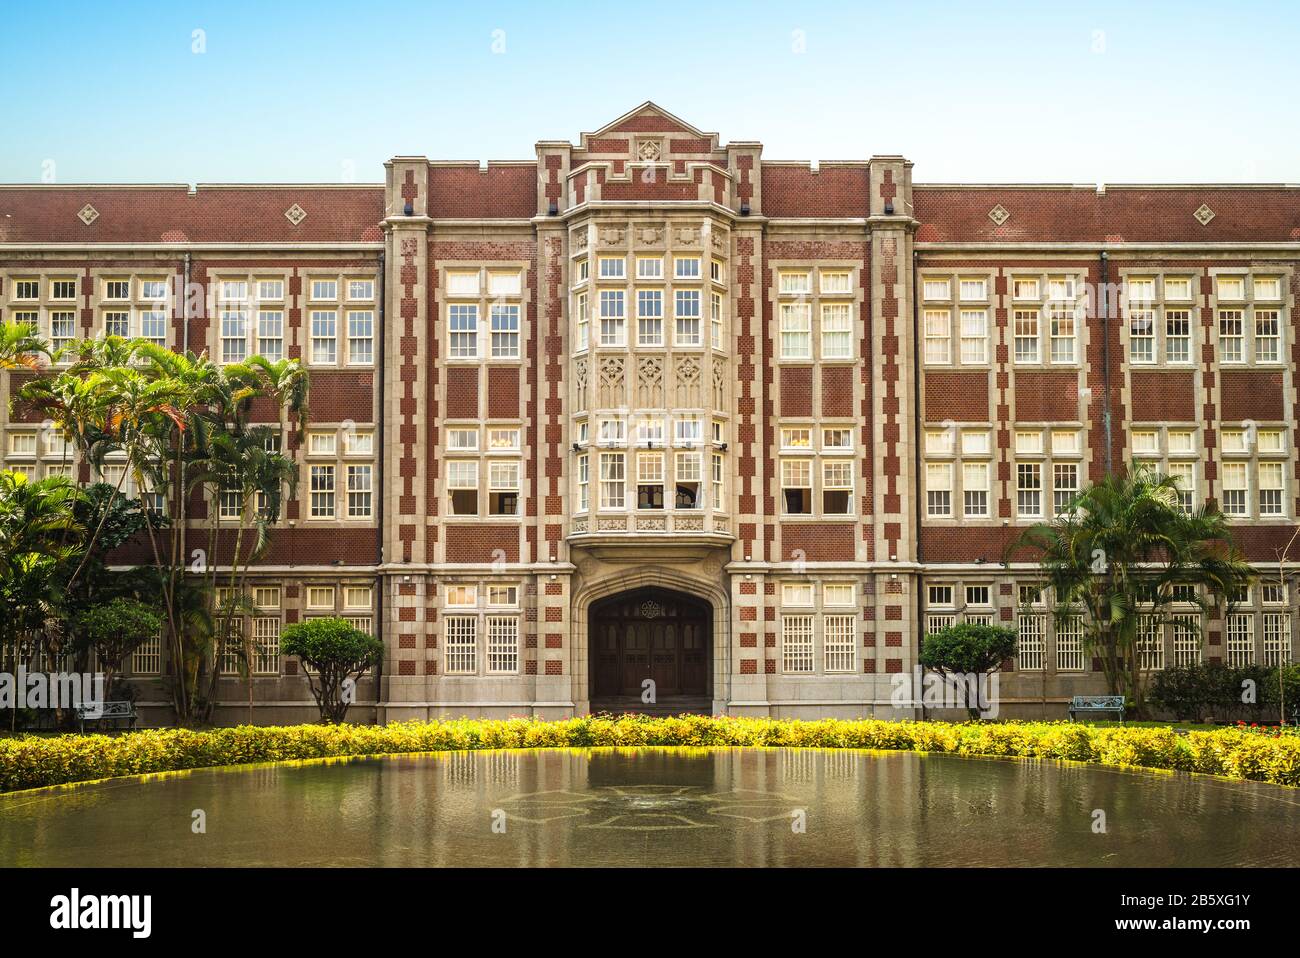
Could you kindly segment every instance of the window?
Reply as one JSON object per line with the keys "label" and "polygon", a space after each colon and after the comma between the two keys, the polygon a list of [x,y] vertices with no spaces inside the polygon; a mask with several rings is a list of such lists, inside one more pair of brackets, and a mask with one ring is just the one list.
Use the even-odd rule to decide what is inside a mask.
{"label": "window", "polygon": [[987,301],[987,280],[982,277],[964,277],[959,280],[959,292],[961,301]]}
{"label": "window", "polygon": [[518,672],[519,652],[519,619],[515,616],[488,616],[487,621],[487,674],[513,674]]}
{"label": "window", "polygon": [[925,277],[922,284],[923,292],[923,298],[927,300],[948,301],[951,297],[951,280],[946,277],[939,278],[931,277]]}
{"label": "window", "polygon": [[781,359],[811,359],[811,305],[804,303],[781,303],[780,307]]}
{"label": "window", "polygon": [[987,313],[984,309],[961,309],[960,314],[961,319],[960,342],[962,364],[982,364],[987,362],[987,342],[988,338]]}
{"label": "window", "polygon": [[811,281],[811,273],[803,272],[781,271],[778,278],[780,293],[792,295],[810,294],[812,290]]}
{"label": "window", "polygon": [[1267,277],[1255,276],[1253,282],[1254,300],[1259,301],[1277,301],[1281,299],[1282,286],[1280,277]]}
{"label": "window", "polygon": [[1224,301],[1238,301],[1245,298],[1245,281],[1243,277],[1218,276],[1216,285],[1217,299]]}
{"label": "window", "polygon": [[284,284],[283,280],[275,279],[262,279],[257,282],[258,298],[259,301],[282,301],[284,298]]}
{"label": "window", "polygon": [[952,514],[952,463],[929,463],[926,467],[927,514],[932,517],[949,518]]}
{"label": "window", "polygon": [[585,258],[576,261],[576,284],[584,283],[588,281],[590,276],[589,261]]}
{"label": "window", "polygon": [[373,605],[373,589],[369,586],[347,586],[343,588],[344,608],[349,609],[371,609]]}
{"label": "window", "polygon": [[664,454],[643,452],[637,454],[638,509],[663,509],[664,473]]}
{"label": "window", "polygon": [[1053,464],[1053,484],[1054,510],[1055,514],[1060,515],[1068,511],[1073,501],[1079,493],[1079,468],[1077,463],[1062,463],[1058,462]]}
{"label": "window", "polygon": [[516,427],[493,427],[488,429],[488,449],[494,451],[516,451],[520,449],[520,429]]}
{"label": "window", "polygon": [[828,451],[851,451],[853,447],[852,429],[846,428],[823,428],[822,433],[822,449]]}
{"label": "window", "polygon": [[372,301],[374,297],[374,281],[369,279],[348,279],[347,284],[347,298],[351,301]]}
{"label": "window", "polygon": [[[241,309],[226,309],[221,312],[220,326],[221,330],[221,355],[223,363],[238,363],[244,361],[247,357],[248,322],[247,313]],[[114,335],[125,335],[124,331]]]}
{"label": "window", "polygon": [[577,512],[587,512],[590,507],[590,469],[589,456],[586,452],[578,455],[577,462],[578,472],[577,476],[578,486],[578,495]]}
{"label": "window", "polygon": [[967,585],[965,588],[965,601],[967,606],[986,606],[991,605],[990,587],[986,585]]}
{"label": "window", "polygon": [[1240,462],[1224,462],[1222,466],[1223,490],[1223,513],[1230,516],[1245,516],[1249,514],[1247,475],[1247,464]]}
{"label": "window", "polygon": [[1200,663],[1201,651],[1199,614],[1179,614],[1171,617],[1173,636],[1173,658],[1175,667],[1196,665]]}
{"label": "window", "polygon": [[1239,309],[1219,310],[1218,318],[1219,328],[1219,358],[1222,363],[1241,363],[1245,361],[1244,340],[1244,311]]}
{"label": "window", "polygon": [[157,675],[161,673],[161,654],[162,650],[161,635],[156,634],[151,636],[134,649],[131,659],[131,672],[136,675]]}
{"label": "window", "polygon": [[781,472],[784,513],[794,515],[810,515],[812,511],[812,479],[811,460],[803,459],[782,459],[781,464]]}
{"label": "window", "polygon": [[1186,302],[1192,298],[1192,280],[1187,277],[1165,277],[1163,281],[1164,295],[1165,301]]}
{"label": "window", "polygon": [[312,310],[310,314],[311,330],[311,358],[313,364],[335,364],[337,360],[337,312],[333,310]]}
{"label": "window", "polygon": [[1085,653],[1083,645],[1083,624],[1080,615],[1071,615],[1058,624],[1056,631],[1056,654],[1058,671],[1083,671],[1085,667]]}
{"label": "window", "polygon": [[1017,516],[1029,518],[1040,517],[1042,513],[1041,493],[1042,489],[1042,463],[1017,463]]}
{"label": "window", "polygon": [[372,514],[372,466],[368,464],[348,464],[347,468],[348,500],[348,518],[370,518]]}
{"label": "window", "polygon": [[1046,626],[1046,615],[1039,613],[1019,614],[1017,623],[1018,639],[1018,650],[1017,654],[1018,668],[1022,671],[1043,671],[1046,648],[1045,640]]}
{"label": "window", "polygon": [[1167,309],[1165,313],[1166,335],[1165,342],[1166,358],[1169,363],[1187,363],[1191,361],[1191,338],[1190,311],[1186,309]]}
{"label": "window", "polygon": [[335,589],[331,586],[309,586],[306,591],[308,609],[325,610],[333,611],[335,607]]}
{"label": "window", "polygon": [[663,334],[663,292],[659,290],[637,290],[638,339],[638,345],[656,347],[664,345]]}
{"label": "window", "polygon": [[463,608],[467,607],[471,608],[477,605],[477,590],[476,586],[460,585],[452,585],[447,588],[445,604],[449,607]]}
{"label": "window", "polygon": [[833,303],[821,305],[821,347],[823,359],[853,359],[852,324],[852,308],[849,304]]}
{"label": "window", "polygon": [[853,488],[852,461],[846,460],[825,460],[822,465],[823,484],[822,489],[823,515],[847,515],[852,513],[852,492]]}
{"label": "window", "polygon": [[335,465],[310,465],[311,504],[311,518],[335,518]]}
{"label": "window", "polygon": [[1227,662],[1230,666],[1241,666],[1254,664],[1254,615],[1249,613],[1234,613],[1227,616],[1226,625],[1226,640]]}
{"label": "window", "polygon": [[989,516],[989,464],[984,462],[967,462],[962,465],[963,487],[963,515],[968,518],[981,518]]}
{"label": "window", "polygon": [[254,643],[253,674],[274,675],[279,673],[280,641],[281,620],[279,616],[259,616],[253,618],[253,637]]}
{"label": "window", "polygon": [[663,279],[663,261],[662,257],[637,257],[637,279]]}
{"label": "window", "polygon": [[39,299],[39,280],[31,279],[15,279],[13,282],[13,290],[12,299],[22,301],[35,301]]}
{"label": "window", "polygon": [[576,301],[577,336],[576,351],[584,351],[588,349],[590,341],[589,325],[588,297],[585,292],[578,294]]}
{"label": "window", "polygon": [[447,487],[449,491],[451,514],[455,516],[478,516],[478,462],[466,460],[452,460],[447,463],[448,470]]}
{"label": "window", "polygon": [[679,346],[698,346],[701,342],[700,292],[696,290],[676,290],[674,301],[675,330],[674,343]]}
{"label": "window", "polygon": [[702,504],[700,493],[701,481],[701,455],[697,452],[678,452],[675,457],[675,469],[676,485],[675,508],[689,510],[701,508]]}
{"label": "window", "polygon": [[1038,300],[1040,297],[1038,277],[1017,277],[1012,279],[1012,294],[1014,299],[1023,300]]}
{"label": "window", "polygon": [[1259,512],[1261,516],[1280,516],[1284,514],[1283,502],[1284,480],[1283,476],[1284,466],[1282,462],[1259,462],[1258,470]]}
{"label": "window", "polygon": [[1255,324],[1255,361],[1261,363],[1274,363],[1280,359],[1280,312],[1276,309],[1264,309],[1256,308],[1254,312]]}
{"label": "window", "polygon": [[1052,303],[1048,305],[1049,341],[1049,353],[1051,363],[1071,363],[1075,361],[1076,318],[1073,304]]}
{"label": "window", "polygon": [[674,262],[674,278],[679,279],[699,279],[701,275],[701,262],[699,257],[675,257]]}
{"label": "window", "polygon": [[105,336],[130,337],[130,312],[126,310],[108,310],[103,313],[104,323]]}
{"label": "window", "polygon": [[725,465],[724,456],[720,453],[711,453],[711,470],[712,504],[714,509],[720,511],[725,510],[726,506],[724,495]]}
{"label": "window", "polygon": [[623,279],[626,275],[626,260],[621,257],[599,257],[599,279]]}
{"label": "window", "polygon": [[310,432],[308,436],[308,456],[326,455],[331,456],[336,455],[337,443],[337,437],[335,433],[329,432]]}
{"label": "window", "polygon": [[453,304],[448,306],[448,320],[450,339],[450,358],[476,358],[478,353],[477,346],[478,308],[475,304]]}
{"label": "window", "polygon": [[1038,363],[1040,359],[1039,330],[1040,315],[1038,309],[1017,309],[1013,311],[1014,321],[1014,346],[1016,363]]}
{"label": "window", "polygon": [[347,314],[348,328],[348,363],[356,365],[368,365],[373,363],[374,312],[370,310],[349,310]]}
{"label": "window", "polygon": [[75,279],[52,279],[50,282],[50,298],[53,300],[72,300],[76,298],[77,294],[77,284]]}
{"label": "window", "polygon": [[477,619],[469,616],[448,616],[446,620],[445,635],[446,644],[445,665],[445,674],[472,674],[476,673]]}
{"label": "window", "polygon": [[854,672],[856,663],[856,618],[852,615],[827,615],[823,617],[824,672]]}
{"label": "window", "polygon": [[1276,667],[1282,663],[1291,661],[1291,618],[1289,613],[1268,612],[1262,615],[1263,636],[1261,665]]}
{"label": "window", "polygon": [[1159,618],[1154,615],[1141,615],[1138,621],[1136,644],[1140,668],[1144,670],[1162,670],[1164,666],[1164,645],[1163,628]]}
{"label": "window", "polygon": [[1131,362],[1145,364],[1155,362],[1155,333],[1154,310],[1146,309],[1129,309],[1129,356]]}
{"label": "window", "polygon": [[600,458],[601,481],[600,492],[600,508],[606,510],[623,509],[625,505],[625,455],[621,453],[601,453]]}
{"label": "window", "polygon": [[851,293],[851,273],[846,270],[821,270],[820,275],[821,293],[838,295]]}
{"label": "window", "polygon": [[784,427],[781,431],[781,448],[786,449],[812,449],[811,429],[807,427]]}
{"label": "window", "polygon": [[600,295],[600,313],[601,321],[600,342],[601,346],[626,346],[626,334],[624,300],[625,293],[621,290],[601,290]]}
{"label": "window", "polygon": [[782,615],[782,635],[783,669],[784,673],[813,673],[813,615]]}
{"label": "window", "polygon": [[932,584],[927,587],[927,607],[952,607],[954,603],[954,586]]}
{"label": "window", "polygon": [[851,583],[826,583],[823,587],[823,605],[828,606],[853,606],[855,602],[855,586]]}
{"label": "window", "polygon": [[[130,281],[123,279],[110,279],[104,281],[104,293],[103,298],[107,300],[128,300],[130,297]],[[243,299],[246,295],[246,288],[239,298]]]}
{"label": "window", "polygon": [[926,309],[924,316],[925,346],[925,358],[927,363],[938,364],[946,364],[950,362],[951,331],[950,326],[951,315],[948,310]]}
{"label": "window", "polygon": [[448,439],[447,448],[452,451],[476,451],[478,447],[478,429],[453,428],[448,430]]}
{"label": "window", "polygon": [[715,349],[721,349],[723,332],[722,317],[722,296],[717,293],[711,293],[710,298],[711,332],[711,346]]}
{"label": "window", "polygon": [[490,311],[491,335],[491,353],[493,359],[518,358],[520,354],[520,319],[519,306],[512,304],[492,304]]}
{"label": "window", "polygon": [[710,280],[716,283],[724,283],[724,265],[719,259],[712,259],[710,265]]}

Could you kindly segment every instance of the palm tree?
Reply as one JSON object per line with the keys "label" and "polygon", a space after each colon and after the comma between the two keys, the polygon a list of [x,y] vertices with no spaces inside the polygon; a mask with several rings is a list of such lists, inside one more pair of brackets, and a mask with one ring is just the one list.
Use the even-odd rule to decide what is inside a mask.
{"label": "palm tree", "polygon": [[42,357],[49,357],[49,345],[37,336],[36,329],[32,324],[5,321],[0,324],[0,370],[25,368],[36,369],[40,367]]}
{"label": "palm tree", "polygon": [[1196,586],[1193,598],[1180,590],[1177,601],[1193,601],[1204,611],[1237,593],[1252,577],[1251,570],[1233,544],[1227,519],[1213,503],[1190,513],[1179,507],[1178,481],[1139,465],[1128,471],[1107,476],[1079,494],[1068,510],[1050,522],[1029,527],[1012,546],[1008,556],[1023,549],[1037,555],[1044,587],[1051,593],[1057,623],[1082,612],[1083,645],[1100,660],[1110,693],[1128,695],[1139,715],[1143,707],[1143,678],[1140,624],[1144,619],[1156,625],[1169,621],[1168,610],[1175,597],[1175,586]]}

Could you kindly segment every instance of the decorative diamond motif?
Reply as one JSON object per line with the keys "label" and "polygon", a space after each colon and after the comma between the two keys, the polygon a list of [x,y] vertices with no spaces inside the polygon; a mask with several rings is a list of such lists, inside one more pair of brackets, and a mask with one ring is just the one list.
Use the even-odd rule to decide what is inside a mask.
{"label": "decorative diamond motif", "polygon": [[989,211],[988,216],[996,225],[1000,226],[1008,220],[1011,214],[1003,205],[999,204]]}
{"label": "decorative diamond motif", "polygon": [[308,215],[306,211],[296,203],[285,211],[284,216],[295,226],[300,224]]}
{"label": "decorative diamond motif", "polygon": [[89,225],[100,216],[98,212],[91,204],[87,204],[79,211],[78,216],[84,224]]}
{"label": "decorative diamond motif", "polygon": [[1202,226],[1206,226],[1216,215],[1214,211],[1208,207],[1208,205],[1203,204],[1195,211],[1194,216]]}
{"label": "decorative diamond motif", "polygon": [[653,619],[660,617],[663,611],[661,605],[657,602],[653,600],[645,600],[640,607],[640,613],[642,618]]}
{"label": "decorative diamond motif", "polygon": [[640,143],[638,149],[638,154],[640,159],[650,161],[656,161],[660,159],[662,154],[662,148],[661,143],[657,140],[645,140]]}

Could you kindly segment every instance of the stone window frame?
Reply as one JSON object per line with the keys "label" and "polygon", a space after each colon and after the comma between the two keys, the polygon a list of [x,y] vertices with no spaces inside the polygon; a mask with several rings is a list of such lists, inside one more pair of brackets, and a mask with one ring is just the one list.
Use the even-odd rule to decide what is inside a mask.
{"label": "stone window frame", "polygon": [[[531,335],[531,324],[528,313],[531,298],[528,283],[528,274],[533,265],[523,260],[486,261],[477,260],[441,260],[437,262],[437,306],[440,322],[445,330],[444,353],[439,360],[449,365],[465,365],[522,366],[527,360],[526,345]],[[454,355],[451,343],[452,334],[450,319],[452,307],[474,306],[474,355]],[[516,307],[518,320],[513,334],[516,342],[515,355],[496,355],[494,351],[493,310],[495,306]],[[477,289],[473,295],[452,291],[450,281],[453,275],[464,276],[477,273]],[[519,291],[510,293],[493,292],[493,277],[517,276]]]}
{"label": "stone window frame", "polygon": [[[289,358],[291,345],[290,320],[293,298],[289,292],[293,269],[269,266],[265,269],[213,269],[209,276],[207,298],[210,315],[208,344],[211,356],[221,365],[244,361],[254,355],[264,355],[260,348],[262,341],[260,319],[263,311],[280,313],[280,359]],[[245,313],[244,350],[242,358],[226,361],[225,356],[222,316],[229,302]],[[223,297],[222,283],[241,282],[245,284],[244,299],[227,300]],[[281,283],[280,296],[262,299],[261,290],[263,282]],[[304,302],[302,310],[306,331],[303,338],[310,338],[309,304]],[[309,343],[303,346],[302,354],[307,357],[311,348]],[[313,365],[304,360],[303,366]]]}
{"label": "stone window frame", "polygon": [[[516,578],[498,579],[488,578],[470,582],[455,580],[447,581],[439,590],[439,616],[443,623],[443,649],[441,655],[445,676],[467,679],[484,679],[522,675],[523,671],[525,625],[523,600],[524,594],[523,582]],[[452,620],[465,620],[474,622],[473,670],[452,670],[448,668],[449,657],[452,653],[447,630]],[[495,621],[507,621],[513,624],[514,642],[513,653],[514,669],[495,669],[491,668],[492,652],[492,626]],[[447,598],[452,588],[464,586],[474,590],[474,604],[448,604]],[[515,601],[509,605],[492,602],[492,588],[516,588]]]}
{"label": "stone window frame", "polygon": [[[1292,461],[1295,439],[1288,421],[1247,421],[1221,421],[1218,428],[1219,438],[1218,448],[1220,464],[1218,480],[1220,506],[1229,520],[1236,522],[1257,522],[1288,521],[1294,513],[1293,501],[1295,486],[1294,465]],[[1262,463],[1280,466],[1282,474],[1281,512],[1262,514],[1260,507],[1261,502],[1260,467]],[[1244,466],[1246,481],[1246,511],[1242,513],[1226,513],[1227,467],[1231,464]],[[1281,449],[1263,449],[1258,439],[1259,433],[1280,433]],[[1244,435],[1242,449],[1229,448],[1228,435],[1237,433]]]}
{"label": "stone window frame", "polygon": [[[298,497],[305,508],[301,510],[302,519],[314,526],[332,523],[343,525],[375,524],[379,513],[378,500],[385,493],[377,481],[379,474],[379,451],[377,447],[377,423],[334,422],[311,421],[303,441],[302,459],[300,465],[299,489],[306,492]],[[314,516],[312,505],[312,466],[333,466],[333,487],[334,505],[333,516]],[[366,516],[350,516],[350,494],[348,469],[350,465],[370,465],[370,514]],[[332,452],[311,452],[312,435],[333,435],[334,446]],[[367,433],[371,435],[371,452],[358,451],[349,443],[348,436],[355,433]]]}
{"label": "stone window frame", "polygon": [[[996,485],[999,481],[996,473],[997,453],[995,442],[996,425],[992,421],[976,422],[925,424],[921,430],[922,471],[917,486],[917,494],[925,506],[922,521],[925,525],[944,526],[1000,524],[996,502]],[[928,478],[930,465],[949,465],[949,515],[929,515]],[[967,515],[965,502],[966,484],[966,465],[978,465],[986,467],[985,510],[982,515]],[[987,440],[985,452],[967,451],[964,438],[968,435],[983,434]],[[945,433],[952,439],[941,447],[932,445],[930,439]]]}
{"label": "stone window frame", "polygon": [[[1011,462],[1009,489],[1012,523],[1032,523],[1050,520],[1058,515],[1055,503],[1056,485],[1055,466],[1059,464],[1074,464],[1076,471],[1074,492],[1078,494],[1085,486],[1088,454],[1084,424],[1079,421],[1065,422],[1010,422],[1011,444],[1007,451]],[[1019,467],[1023,464],[1039,464],[1039,511],[1032,515],[1021,513],[1019,499]],[[1078,438],[1078,452],[1057,452],[1054,447],[1053,434],[1059,432],[1075,433]],[[1040,437],[1039,451],[1020,451],[1017,441],[1019,433],[1037,433]]]}
{"label": "stone window frame", "polygon": [[[1119,325],[1122,352],[1126,365],[1134,369],[1168,368],[1177,369],[1194,369],[1199,365],[1200,348],[1205,340],[1200,314],[1199,284],[1202,276],[1201,270],[1185,268],[1143,268],[1139,266],[1120,270],[1122,288],[1119,298],[1121,318]],[[1186,310],[1188,314],[1188,359],[1171,361],[1168,350],[1168,314],[1170,310]],[[1152,358],[1148,360],[1134,359],[1133,347],[1132,310],[1149,310],[1152,315]],[[1138,298],[1130,301],[1129,286],[1131,280],[1151,280],[1151,298]],[[1168,283],[1178,280],[1188,280],[1189,293],[1187,298],[1169,297]]]}
{"label": "stone window frame", "polygon": [[[1007,316],[1006,329],[1007,365],[1017,370],[1050,369],[1078,369],[1083,366],[1087,342],[1084,334],[1088,312],[1087,274],[1078,268],[1055,269],[1038,267],[1009,267],[1002,268],[1006,278],[1006,292],[997,297]],[[1033,361],[1017,359],[1016,342],[1018,338],[1016,328],[1016,311],[1037,309],[1036,357]],[[1059,338],[1052,333],[1052,309],[1065,302],[1067,312],[1073,311],[1073,332],[1069,338],[1072,345],[1071,357],[1066,360],[1053,359],[1053,341]],[[1016,280],[1037,280],[1037,295],[1032,298],[1016,298]],[[1065,280],[1073,283],[1073,298],[1061,299],[1052,297],[1052,283]]]}
{"label": "stone window frame", "polygon": [[[773,324],[774,360],[778,366],[851,365],[860,362],[862,334],[863,292],[860,285],[863,267],[861,262],[843,258],[782,259],[768,261],[772,277],[769,299],[772,305]],[[808,325],[809,351],[807,356],[789,356],[785,355],[782,325],[783,306],[787,305],[806,305],[808,309]],[[848,356],[825,356],[824,306],[846,306],[850,309],[849,331],[850,351]],[[849,273],[849,287],[847,291],[828,291],[823,288],[822,274],[840,274]],[[808,291],[782,292],[782,276],[796,274],[808,274]]]}
{"label": "stone window frame", "polygon": [[[1171,475],[1170,466],[1175,463],[1182,467],[1191,466],[1191,490],[1180,489],[1180,493],[1191,492],[1190,508],[1194,509],[1205,501],[1207,486],[1202,468],[1198,468],[1206,451],[1200,423],[1195,421],[1163,422],[1130,422],[1127,427],[1128,439],[1127,452],[1132,462],[1150,464],[1162,475]],[[1170,441],[1170,434],[1191,433],[1192,445],[1191,450],[1174,450]],[[1139,434],[1154,433],[1156,437],[1155,448],[1151,450],[1139,449],[1135,437]]]}
{"label": "stone window frame", "polygon": [[[920,341],[916,346],[920,366],[924,368],[988,370],[995,364],[994,333],[996,322],[994,293],[996,270],[947,270],[930,267],[918,271],[917,289],[920,312]],[[963,359],[963,341],[971,338],[962,336],[962,313],[968,311],[982,311],[984,320],[983,361],[967,361]],[[927,314],[940,312],[946,314],[947,360],[931,360],[926,354],[927,341],[935,338],[926,335]],[[981,299],[961,299],[961,282],[963,278],[984,280],[984,294]],[[945,292],[940,296],[926,295],[926,283],[945,283]]]}
{"label": "stone window frame", "polygon": [[[777,579],[774,583],[779,602],[778,611],[780,672],[784,677],[809,678],[858,674],[860,667],[859,637],[864,627],[858,600],[864,591],[859,580],[836,577],[815,580],[797,577],[790,579]],[[808,619],[811,669],[788,670],[787,641],[788,637],[787,622]],[[828,669],[828,651],[826,641],[828,619],[850,618],[851,650],[839,649],[839,655],[849,654],[848,668]],[[852,598],[848,603],[827,602],[825,589],[828,585],[852,587]],[[808,587],[810,591],[807,601],[797,601],[787,597],[790,587]],[[801,646],[798,655],[806,655]]]}
{"label": "stone window frame", "polygon": [[[1290,292],[1292,269],[1280,265],[1276,267],[1254,268],[1248,266],[1214,267],[1207,270],[1211,288],[1208,302],[1211,309],[1216,363],[1220,368],[1234,369],[1262,367],[1267,369],[1284,368],[1290,363],[1289,350],[1292,344],[1288,336],[1289,317],[1293,304]],[[1277,360],[1261,360],[1257,358],[1258,342],[1256,324],[1258,310],[1276,310],[1278,314]],[[1224,311],[1239,309],[1242,313],[1242,360],[1224,360],[1222,317]],[[1256,279],[1278,279],[1280,297],[1276,300],[1256,298]],[[1221,279],[1242,278],[1243,290],[1241,299],[1220,299]]]}

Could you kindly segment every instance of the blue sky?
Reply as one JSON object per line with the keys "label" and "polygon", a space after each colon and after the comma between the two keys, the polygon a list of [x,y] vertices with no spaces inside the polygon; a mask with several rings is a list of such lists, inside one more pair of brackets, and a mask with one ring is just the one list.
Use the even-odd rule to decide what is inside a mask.
{"label": "blue sky", "polygon": [[920,182],[1047,182],[1300,181],[1300,125],[1295,122],[1294,50],[1300,37],[1300,3],[1089,4],[728,2],[534,3],[353,3],[324,0],[314,3],[11,3],[0,42],[8,116],[0,146],[0,181],[13,182],[207,182],[380,181],[383,161],[396,153],[447,159],[531,159],[537,139],[575,139],[648,99],[725,140],[761,140],[768,159],[854,159],[899,152],[913,159]]}

